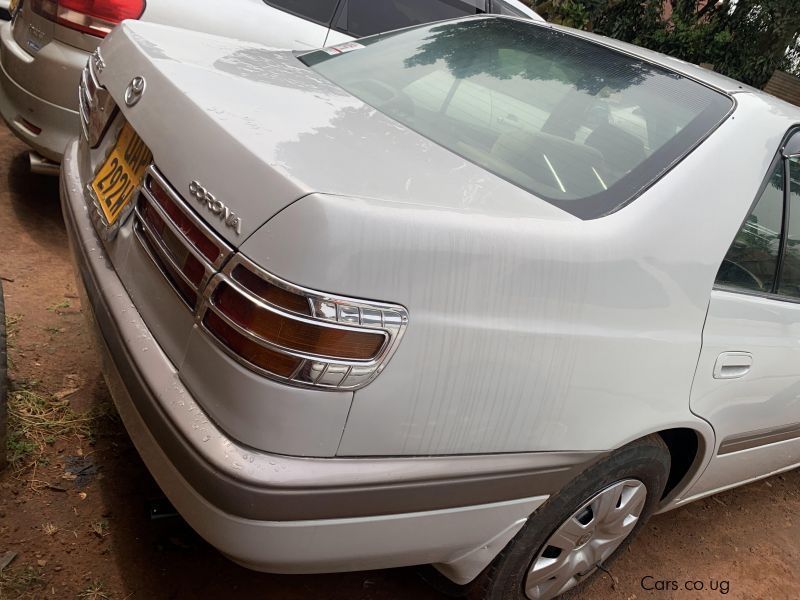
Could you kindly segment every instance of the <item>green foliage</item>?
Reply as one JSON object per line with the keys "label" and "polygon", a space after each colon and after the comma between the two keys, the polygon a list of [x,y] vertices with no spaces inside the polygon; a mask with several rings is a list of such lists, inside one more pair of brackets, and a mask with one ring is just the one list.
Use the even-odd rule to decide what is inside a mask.
{"label": "green foliage", "polygon": [[591,31],[645,47],[694,63],[709,63],[719,72],[756,87],[763,87],[775,70],[784,70],[800,76],[800,0],[724,0],[720,2],[686,0],[548,0],[534,4],[536,10],[550,21]]}

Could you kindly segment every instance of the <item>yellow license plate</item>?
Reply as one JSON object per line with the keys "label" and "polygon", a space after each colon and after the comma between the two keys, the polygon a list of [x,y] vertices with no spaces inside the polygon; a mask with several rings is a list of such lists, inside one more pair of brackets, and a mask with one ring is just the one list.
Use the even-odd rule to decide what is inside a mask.
{"label": "yellow license plate", "polygon": [[141,183],[147,168],[152,163],[152,154],[130,125],[126,123],[121,130],[115,146],[96,175],[91,185],[100,208],[104,215],[109,226],[113,225],[119,218],[132,199],[136,190]]}

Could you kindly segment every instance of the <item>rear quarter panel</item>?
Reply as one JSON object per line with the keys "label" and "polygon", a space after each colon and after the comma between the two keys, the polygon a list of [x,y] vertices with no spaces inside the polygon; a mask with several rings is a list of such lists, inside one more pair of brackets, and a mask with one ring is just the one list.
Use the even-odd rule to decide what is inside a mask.
{"label": "rear quarter panel", "polygon": [[701,344],[702,328],[716,271],[759,185],[789,121],[756,95],[741,95],[738,110],[706,142],[631,205],[607,217],[593,220],[502,217],[478,212],[435,210],[425,206],[317,195],[304,198],[279,214],[243,246],[243,251],[271,271],[295,283],[355,296],[402,303],[410,312],[409,326],[400,348],[381,376],[355,396],[338,454],[343,455],[404,455],[563,450],[608,450],[659,429],[686,425],[707,431],[707,425],[689,411],[689,395]]}

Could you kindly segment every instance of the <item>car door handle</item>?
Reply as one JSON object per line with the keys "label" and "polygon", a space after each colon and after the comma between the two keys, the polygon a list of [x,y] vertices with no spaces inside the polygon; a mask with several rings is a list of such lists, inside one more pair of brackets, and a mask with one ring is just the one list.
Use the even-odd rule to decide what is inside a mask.
{"label": "car door handle", "polygon": [[750,370],[753,363],[753,359],[751,354],[746,352],[723,352],[717,359],[714,367],[713,376],[716,379],[731,379],[740,378],[746,375]]}

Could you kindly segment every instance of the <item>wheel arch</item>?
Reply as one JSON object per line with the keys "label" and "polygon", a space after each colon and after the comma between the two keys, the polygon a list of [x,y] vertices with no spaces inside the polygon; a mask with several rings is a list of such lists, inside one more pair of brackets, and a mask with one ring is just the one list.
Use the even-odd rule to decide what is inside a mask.
{"label": "wheel arch", "polygon": [[660,502],[658,512],[663,512],[674,507],[675,502],[679,500],[703,472],[710,459],[710,455],[714,447],[713,431],[701,431],[697,428],[684,426],[660,430],[654,433],[660,436],[667,446],[671,457],[671,465],[667,483]]}

